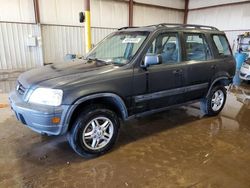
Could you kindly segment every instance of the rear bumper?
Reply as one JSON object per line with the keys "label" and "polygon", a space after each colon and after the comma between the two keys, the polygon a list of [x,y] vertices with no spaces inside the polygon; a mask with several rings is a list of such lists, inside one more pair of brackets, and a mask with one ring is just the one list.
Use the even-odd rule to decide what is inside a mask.
{"label": "rear bumper", "polygon": [[[14,92],[11,93],[9,97],[11,108],[14,111],[17,118],[20,121],[28,127],[36,132],[42,134],[55,135],[59,135],[64,134],[67,130],[67,125],[64,124],[64,120],[66,116],[66,114],[69,108],[69,105],[62,105],[58,107],[53,107],[45,105],[30,104],[30,103],[25,102],[19,94],[14,91]],[[52,122],[52,118],[54,117],[59,117],[61,121],[57,124],[53,124]]]}

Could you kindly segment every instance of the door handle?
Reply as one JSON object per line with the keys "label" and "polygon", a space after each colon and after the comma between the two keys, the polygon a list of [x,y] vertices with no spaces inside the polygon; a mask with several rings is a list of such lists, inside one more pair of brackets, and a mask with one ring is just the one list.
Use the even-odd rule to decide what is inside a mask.
{"label": "door handle", "polygon": [[174,70],[173,73],[173,74],[178,75],[182,74],[182,69],[176,69],[178,70]]}

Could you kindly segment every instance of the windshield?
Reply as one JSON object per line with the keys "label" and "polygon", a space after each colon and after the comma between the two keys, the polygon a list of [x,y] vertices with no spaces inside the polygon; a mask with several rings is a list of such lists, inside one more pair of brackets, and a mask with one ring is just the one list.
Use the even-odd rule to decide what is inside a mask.
{"label": "windshield", "polygon": [[111,63],[120,64],[122,65],[128,63],[134,56],[148,35],[148,32],[127,32],[125,33],[117,33],[110,36],[105,39],[99,44],[87,55],[86,59],[93,59],[103,61],[107,63]]}

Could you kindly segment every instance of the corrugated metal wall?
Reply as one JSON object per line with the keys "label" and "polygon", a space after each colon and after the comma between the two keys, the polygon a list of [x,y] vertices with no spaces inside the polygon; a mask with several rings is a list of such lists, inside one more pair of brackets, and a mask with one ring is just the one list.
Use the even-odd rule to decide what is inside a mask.
{"label": "corrugated metal wall", "polygon": [[34,10],[33,0],[0,0],[0,21],[18,22],[35,23]]}
{"label": "corrugated metal wall", "polygon": [[149,0],[134,0],[134,2],[143,3],[151,5],[157,5],[165,7],[170,7],[180,9],[184,9],[185,5],[184,0],[153,0],[155,1]]}
{"label": "corrugated metal wall", "polygon": [[[34,24],[35,20],[33,0],[12,0],[10,1],[1,1],[0,12],[0,69],[29,69],[47,63],[63,61],[66,54],[70,53],[75,54],[84,55],[85,48],[84,41],[84,29],[83,24],[79,23],[78,18],[79,12],[84,10],[84,5],[83,0],[66,0],[62,1],[56,0],[39,0],[40,14],[40,18],[41,24]],[[95,45],[106,36],[112,32],[117,28],[127,26],[129,17],[128,12],[128,0],[110,1],[112,0],[91,0],[91,8],[92,36],[92,43]],[[166,9],[158,7],[152,7],[140,5],[135,5],[134,10],[134,25],[145,25],[154,24],[162,22],[171,22],[182,23],[183,19],[183,12],[174,10]],[[147,0],[135,0],[135,2],[152,4],[160,6],[165,6],[180,9],[184,9],[184,0],[167,1],[163,0],[157,0],[153,1]],[[29,36],[35,36],[38,40],[37,46],[33,47],[28,47],[27,42]],[[16,22],[23,22],[22,24]]]}
{"label": "corrugated metal wall", "polygon": [[152,7],[139,5],[135,5],[134,8],[134,25],[136,26],[140,26],[156,24],[161,23],[183,23],[183,21],[184,13],[179,11],[161,8]]}
{"label": "corrugated metal wall", "polygon": [[189,9],[204,7],[218,5],[229,3],[242,2],[247,1],[245,0],[189,0]]}
{"label": "corrugated metal wall", "polygon": [[104,0],[106,1],[100,0],[91,0],[91,5],[90,3],[91,11],[91,23],[93,27],[105,27],[118,28],[123,27],[128,25],[128,17],[129,19],[128,12],[128,3],[124,1],[116,1]]}
{"label": "corrugated metal wall", "polygon": [[83,25],[79,22],[79,12],[83,11],[84,9],[84,0],[39,0],[40,18],[41,23],[43,24],[47,24],[68,25],[79,26]]}
{"label": "corrugated metal wall", "polygon": [[39,28],[37,25],[33,24],[27,24],[7,23],[0,23],[0,69],[29,69],[42,64],[41,50],[39,46],[35,47],[30,47],[27,45],[27,41],[30,35],[31,36],[38,36],[40,35]]}
{"label": "corrugated metal wall", "polygon": [[[35,20],[33,0],[14,0],[8,1],[2,0],[0,8],[0,69],[27,69],[41,65],[41,64],[64,60],[64,56],[68,53],[83,55],[85,50],[84,41],[84,31],[83,24],[78,22],[78,13],[84,9],[83,0],[39,0],[41,25],[33,24]],[[238,35],[246,31],[250,31],[250,4],[228,6],[212,8],[201,10],[189,10],[188,23],[197,24],[203,24],[215,26],[225,31],[232,46]],[[128,25],[128,0],[110,1],[112,0],[91,0],[92,24],[92,41],[94,45],[117,28]],[[163,7],[172,7],[178,9],[184,9],[184,0],[135,0],[133,24],[137,26],[154,24],[164,22],[182,23],[184,14],[183,11],[174,10],[162,8]],[[245,1],[247,0],[189,0],[189,9],[193,9],[203,7],[236,2]],[[27,42],[30,35],[38,37],[38,40],[42,38],[36,47],[28,47]],[[140,4],[140,3],[153,4],[157,6],[152,7]],[[24,22],[27,24],[11,23],[7,22]]]}
{"label": "corrugated metal wall", "polygon": [[91,31],[92,33],[92,43],[94,46],[108,35],[113,32],[117,30],[118,29],[112,28],[102,28],[92,27]]}
{"label": "corrugated metal wall", "polygon": [[[0,69],[5,70],[19,70],[23,69],[26,70],[32,68],[45,64],[55,62],[63,62],[66,54],[71,54],[84,55],[85,50],[84,35],[84,27],[72,26],[44,25],[29,24],[7,23],[0,23]],[[94,46],[101,40],[116,29],[112,28],[97,28],[93,27],[92,30],[92,42]],[[29,47],[27,44],[29,36],[34,36],[40,38],[40,28],[41,26],[42,34],[42,41],[41,46],[37,42],[37,46],[33,47]]]}
{"label": "corrugated metal wall", "polygon": [[[246,4],[234,5],[220,7],[210,8],[209,9],[193,10],[189,11],[188,16],[188,23],[195,24],[202,24],[214,26],[226,32],[228,38],[231,45],[232,47],[234,43],[234,42],[237,38],[237,35],[245,32],[250,30],[250,3]],[[218,4],[237,2],[234,0],[224,0],[219,2],[214,0],[208,1],[210,0],[190,0],[189,8],[191,9],[194,8],[198,8],[202,6],[202,7],[211,6],[217,3]]]}
{"label": "corrugated metal wall", "polygon": [[[83,24],[79,22],[79,12],[84,11],[84,0],[62,0],[64,1],[56,0],[39,0],[40,11],[40,15],[41,23],[43,24],[66,25],[79,26],[83,26]],[[94,0],[90,0],[91,14],[91,22],[92,26],[97,27],[106,27],[117,28],[127,26],[128,22],[128,4],[126,1]]]}
{"label": "corrugated metal wall", "polygon": [[226,30],[245,29],[250,28],[250,3],[248,4],[234,5],[230,6],[211,8],[210,9],[198,10],[190,11],[188,15],[188,22],[189,22],[197,24],[206,24],[215,26],[221,29]]}
{"label": "corrugated metal wall", "polygon": [[[41,18],[44,60],[45,64],[53,62],[63,62],[66,54],[72,54],[83,55],[85,54],[84,31],[83,23],[79,23],[79,12],[84,10],[84,5],[83,0],[68,0],[64,1],[52,0],[42,0],[44,1],[39,1]],[[118,28],[127,25],[128,21],[128,7],[127,3],[122,2],[95,0],[91,0],[91,25],[93,26],[91,30],[92,32],[92,42],[94,46],[101,40],[116,29],[112,28]]]}
{"label": "corrugated metal wall", "polygon": [[[55,62],[63,62],[66,54],[72,54],[83,55],[85,54],[84,31],[84,27],[72,26],[68,26],[48,25],[42,25],[42,31],[44,60],[45,64]],[[104,28],[92,28],[92,41],[93,45],[95,45],[106,36],[115,30],[116,29]]]}
{"label": "corrugated metal wall", "polygon": [[44,60],[45,64],[49,63],[58,62],[62,62],[65,60],[63,59],[66,54],[83,54],[84,50],[83,28],[79,27],[61,26],[46,25],[42,25],[42,32],[43,46]]}

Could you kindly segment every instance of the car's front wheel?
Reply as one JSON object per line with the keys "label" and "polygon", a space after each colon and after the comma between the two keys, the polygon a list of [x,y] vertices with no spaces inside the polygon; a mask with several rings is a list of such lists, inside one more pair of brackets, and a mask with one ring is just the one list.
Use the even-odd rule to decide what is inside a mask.
{"label": "car's front wheel", "polygon": [[222,85],[217,85],[213,87],[207,97],[203,98],[201,101],[201,109],[203,112],[204,113],[209,116],[214,116],[220,113],[220,112],[223,108],[225,104],[226,100],[226,90],[224,86]]}
{"label": "car's front wheel", "polygon": [[78,117],[68,134],[68,140],[70,145],[76,153],[83,157],[89,158],[98,156],[105,153],[111,149],[115,142],[118,134],[119,126],[119,120],[116,114],[112,111],[101,106],[95,106],[91,106],[82,112]]}

